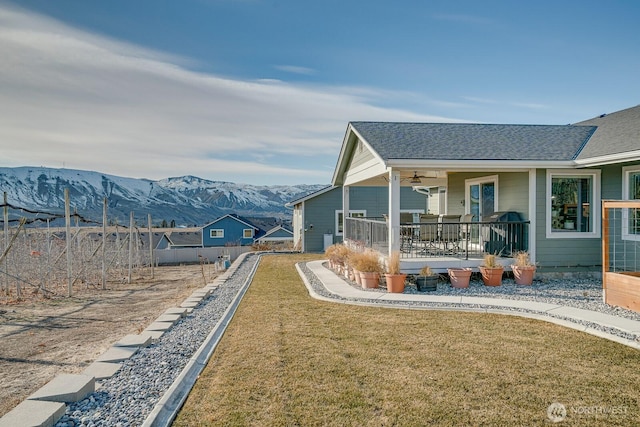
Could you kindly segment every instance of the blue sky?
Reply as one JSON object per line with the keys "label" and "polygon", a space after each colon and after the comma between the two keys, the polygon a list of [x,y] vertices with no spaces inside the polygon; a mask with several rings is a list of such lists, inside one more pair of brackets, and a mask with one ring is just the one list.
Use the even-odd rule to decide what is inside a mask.
{"label": "blue sky", "polygon": [[249,184],[329,184],[347,124],[352,120],[556,124],[572,123],[640,104],[640,3],[632,0],[444,1],[369,1],[157,0],[25,0],[0,2],[0,166],[41,166],[93,170],[116,175],[155,179],[184,175]]}

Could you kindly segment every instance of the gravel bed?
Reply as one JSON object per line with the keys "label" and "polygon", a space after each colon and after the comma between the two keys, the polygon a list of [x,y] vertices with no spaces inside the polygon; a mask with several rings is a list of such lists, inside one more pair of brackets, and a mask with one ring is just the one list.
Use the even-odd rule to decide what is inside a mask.
{"label": "gravel bed", "polygon": [[[640,321],[640,313],[621,308],[608,305],[603,302],[601,281],[597,279],[573,278],[536,280],[531,286],[516,285],[511,279],[505,279],[502,285],[497,287],[486,287],[478,277],[473,276],[468,288],[452,288],[444,275],[438,284],[437,290],[432,292],[419,292],[414,284],[408,283],[405,288],[404,294],[487,297],[505,299],[540,302],[565,306],[594,311],[633,320]],[[372,299],[364,298],[350,298],[349,300],[372,304],[407,306],[414,308],[453,309],[473,309],[498,310],[543,315],[563,320],[626,339],[640,342],[640,335],[630,334],[615,328],[610,328],[595,323],[525,308],[521,308],[470,304],[458,304],[427,302],[405,302],[373,299],[380,293],[387,293],[384,284],[378,289],[363,289],[354,282],[344,279],[348,283],[355,288],[372,293]],[[321,282],[306,265],[301,263],[300,267],[315,292],[320,295],[338,300],[347,300],[327,291]]]}
{"label": "gravel bed", "polygon": [[99,389],[81,401],[68,405],[65,415],[55,424],[56,427],[71,426],[130,426],[141,425],[204,341],[238,293],[260,256],[248,255],[233,274],[189,315],[178,322],[155,343],[148,347],[140,349],[133,357],[123,363],[122,368],[112,377],[101,382]]}

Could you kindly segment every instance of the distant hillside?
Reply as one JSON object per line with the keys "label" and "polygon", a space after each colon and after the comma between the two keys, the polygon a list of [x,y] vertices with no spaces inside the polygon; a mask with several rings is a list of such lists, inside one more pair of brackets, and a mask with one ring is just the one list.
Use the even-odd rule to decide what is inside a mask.
{"label": "distant hillside", "polygon": [[[121,224],[128,224],[129,212],[133,211],[137,222],[145,225],[150,212],[154,224],[175,222],[175,226],[201,226],[227,213],[233,213],[248,217],[271,217],[290,222],[292,212],[283,205],[289,201],[325,187],[325,185],[260,186],[206,180],[194,176],[174,177],[157,181],[122,177],[89,171],[35,167],[20,167],[16,168],[0,168],[0,191],[7,193],[8,204],[29,210],[51,213],[64,213],[64,189],[69,188],[71,205],[83,218],[102,222],[103,199],[107,197],[109,222],[115,219]],[[11,218],[36,215],[11,209]]]}

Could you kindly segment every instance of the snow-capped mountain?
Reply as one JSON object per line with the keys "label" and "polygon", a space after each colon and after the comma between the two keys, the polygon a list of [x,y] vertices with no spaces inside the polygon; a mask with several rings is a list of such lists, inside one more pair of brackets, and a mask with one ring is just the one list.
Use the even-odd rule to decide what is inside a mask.
{"label": "snow-capped mountain", "polygon": [[[64,212],[64,189],[69,188],[71,208],[84,218],[102,222],[103,198],[108,200],[108,217],[111,222],[115,217],[120,224],[128,223],[129,213],[133,211],[137,222],[146,224],[147,214],[151,214],[154,223],[175,221],[175,225],[204,225],[227,213],[233,213],[244,216],[273,217],[289,220],[292,212],[283,205],[289,201],[324,187],[323,185],[271,186],[258,186],[206,180],[192,176],[167,178],[158,181],[122,177],[89,171],[35,167],[19,167],[15,168],[0,168],[0,191],[7,193],[8,204],[25,209],[42,212],[59,214]],[[25,216],[25,213],[11,209],[12,217]]]}

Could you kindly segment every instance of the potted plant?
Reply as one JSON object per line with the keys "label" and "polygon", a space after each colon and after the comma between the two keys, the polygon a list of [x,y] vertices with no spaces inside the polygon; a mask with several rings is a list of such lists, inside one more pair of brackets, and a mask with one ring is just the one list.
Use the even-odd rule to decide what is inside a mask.
{"label": "potted plant", "polygon": [[347,261],[350,266],[353,273],[354,279],[357,285],[361,285],[361,279],[359,267],[359,258],[362,252],[360,251],[352,251],[349,255],[348,261]]}
{"label": "potted plant", "polygon": [[502,282],[502,275],[504,271],[504,267],[497,262],[497,257],[498,258],[496,254],[486,253],[483,259],[483,264],[479,266],[483,281],[486,286],[500,286]]}
{"label": "potted plant", "polygon": [[531,263],[529,253],[525,251],[518,251],[514,256],[514,264],[511,265],[511,268],[514,275],[515,283],[521,285],[531,285],[535,274],[536,268],[535,264]]}
{"label": "potted plant", "polygon": [[439,279],[439,275],[432,270],[431,267],[427,265],[421,269],[419,274],[416,279],[416,287],[419,292],[433,291],[437,291],[437,284]]}
{"label": "potted plant", "polygon": [[452,287],[459,288],[468,288],[472,271],[471,268],[448,268],[448,274],[450,281]]}
{"label": "potted plant", "polygon": [[394,293],[400,293],[404,292],[406,276],[406,274],[400,272],[400,251],[394,251],[389,257],[387,264],[387,271],[385,275],[386,282],[387,286],[387,291]]}
{"label": "potted plant", "polygon": [[356,262],[355,267],[360,273],[361,286],[364,288],[377,288],[379,283],[381,268],[378,255],[375,251],[367,250],[358,255],[356,258]]}
{"label": "potted plant", "polygon": [[337,244],[333,244],[328,247],[325,251],[325,256],[329,261],[330,268],[335,270],[337,266],[336,262],[337,260]]}

